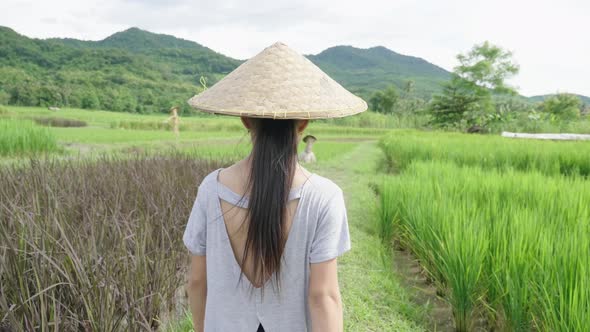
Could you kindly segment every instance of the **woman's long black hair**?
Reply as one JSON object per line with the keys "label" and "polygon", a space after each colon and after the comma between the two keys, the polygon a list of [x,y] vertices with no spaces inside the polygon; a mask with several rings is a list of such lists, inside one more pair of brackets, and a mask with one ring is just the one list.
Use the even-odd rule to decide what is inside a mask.
{"label": "woman's long black hair", "polygon": [[249,196],[248,210],[246,216],[248,223],[247,237],[241,264],[243,267],[247,258],[251,257],[254,276],[252,282],[256,285],[263,286],[266,280],[274,273],[275,283],[279,286],[281,267],[281,261],[286,242],[286,210],[289,194],[297,163],[297,120],[290,119],[284,120],[277,120],[261,118],[250,118],[253,135],[253,148],[250,156],[251,160],[251,169],[247,189]]}

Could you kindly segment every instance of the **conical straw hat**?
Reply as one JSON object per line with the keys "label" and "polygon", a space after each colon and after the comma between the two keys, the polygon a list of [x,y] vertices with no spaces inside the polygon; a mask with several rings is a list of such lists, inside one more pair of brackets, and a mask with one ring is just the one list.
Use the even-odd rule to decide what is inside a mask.
{"label": "conical straw hat", "polygon": [[368,107],[365,101],[349,92],[306,58],[282,43],[275,43],[238,67],[213,86],[190,99],[188,103],[195,108],[206,112],[238,116],[283,119],[314,119],[344,117],[365,111]]}

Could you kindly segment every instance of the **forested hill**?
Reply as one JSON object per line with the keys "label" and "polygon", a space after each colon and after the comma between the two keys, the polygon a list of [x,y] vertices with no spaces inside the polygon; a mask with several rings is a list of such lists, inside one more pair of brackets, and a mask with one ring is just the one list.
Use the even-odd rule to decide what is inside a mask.
{"label": "forested hill", "polygon": [[180,49],[193,50],[208,53],[215,53],[214,51],[195,42],[186,40],[169,35],[153,33],[134,27],[121,32],[118,32],[100,41],[83,41],[67,38],[53,38],[48,40],[60,42],[67,45],[85,48],[91,47],[114,48],[118,48],[127,50],[136,53],[140,53],[148,51],[153,51],[159,49]]}
{"label": "forested hill", "polygon": [[338,46],[329,48],[318,54],[308,56],[309,59],[347,88],[356,93],[366,97],[373,91],[382,89],[392,84],[402,89],[410,79],[414,83],[414,93],[428,100],[432,94],[440,91],[440,83],[450,78],[449,72],[421,58],[402,55],[381,46],[365,49],[361,49],[350,46]]}
{"label": "forested hill", "polygon": [[[21,35],[6,27],[0,27],[0,104],[39,106],[66,106],[134,112],[164,112],[174,105],[180,105],[186,113],[189,109],[185,101],[200,90],[200,77],[206,77],[208,87],[237,67],[242,61],[225,56],[197,43],[167,35],[153,33],[136,28],[131,28],[114,34],[100,41],[83,41],[69,38],[35,39]],[[421,58],[402,55],[381,46],[365,49],[361,49],[350,46],[335,46],[327,49],[316,55],[306,55],[309,59],[348,89],[366,99],[374,92],[393,84],[402,90],[409,80],[413,82],[413,95],[427,99],[440,90],[440,84],[450,77],[449,72]],[[590,104],[590,97],[579,96],[586,104]],[[536,96],[529,99],[535,101],[542,100],[545,96]]]}
{"label": "forested hill", "polygon": [[173,105],[180,105],[187,111],[186,100],[196,93],[201,85],[199,80],[202,76],[207,78],[207,85],[211,85],[239,65],[241,61],[224,56],[196,43],[165,35],[155,34],[135,28],[117,33],[101,41],[83,41],[72,39],[33,39],[20,35],[8,28],[0,27],[0,103],[21,105],[44,106],[50,105],[108,109],[117,111],[140,112],[165,111]]}
{"label": "forested hill", "polygon": [[[189,111],[185,101],[200,89],[200,78],[205,77],[209,87],[239,65],[242,61],[225,56],[197,43],[162,34],[157,34],[135,28],[116,33],[100,41],[85,41],[67,38],[33,39],[19,34],[9,28],[0,27],[0,104],[43,106],[53,105],[135,112],[162,112],[174,105],[181,105],[184,111]],[[374,90],[382,89],[391,84],[403,89],[408,80],[414,81],[413,93],[426,99],[439,90],[439,83],[450,77],[448,72],[422,59],[398,54],[383,47],[360,49],[348,46],[337,46],[307,57],[347,88],[367,99]]]}
{"label": "forested hill", "polygon": [[[541,102],[553,96],[556,96],[553,94],[547,94],[549,95],[545,95],[533,96],[529,98],[529,99],[535,102]],[[579,97],[583,104],[590,105],[590,97],[581,95],[577,95],[575,96]]]}

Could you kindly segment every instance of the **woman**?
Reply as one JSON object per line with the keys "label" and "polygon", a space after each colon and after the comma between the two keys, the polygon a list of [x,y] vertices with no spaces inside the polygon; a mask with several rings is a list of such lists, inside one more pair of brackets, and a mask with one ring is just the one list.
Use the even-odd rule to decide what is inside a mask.
{"label": "woman", "polygon": [[183,239],[192,255],[187,290],[196,331],[342,331],[342,308],[337,276],[337,257],[350,249],[346,210],[342,190],[331,180],[307,170],[297,163],[297,146],[310,119],[348,116],[366,110],[366,103],[348,92],[309,61],[283,44],[277,42],[240,66],[211,88],[188,100],[193,107],[207,112],[238,116],[251,135],[253,148],[249,156],[233,165],[212,171],[200,184]]}

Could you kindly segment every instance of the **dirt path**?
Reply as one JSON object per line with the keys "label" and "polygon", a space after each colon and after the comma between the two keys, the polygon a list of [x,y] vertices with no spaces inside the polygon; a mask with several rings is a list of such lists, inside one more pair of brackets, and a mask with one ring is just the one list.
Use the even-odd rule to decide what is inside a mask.
{"label": "dirt path", "polygon": [[344,190],[353,249],[339,260],[339,275],[345,309],[345,323],[346,331],[441,331],[454,331],[451,307],[446,302],[437,296],[436,290],[427,280],[424,272],[409,251],[389,250],[382,245],[373,222],[376,217],[376,196],[371,188],[372,182],[378,182],[377,167],[381,153],[374,141],[360,142],[358,147],[340,158],[327,162],[305,167],[336,182]]}

